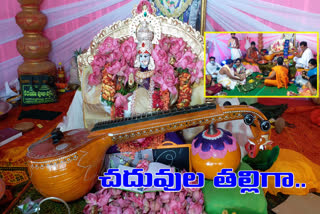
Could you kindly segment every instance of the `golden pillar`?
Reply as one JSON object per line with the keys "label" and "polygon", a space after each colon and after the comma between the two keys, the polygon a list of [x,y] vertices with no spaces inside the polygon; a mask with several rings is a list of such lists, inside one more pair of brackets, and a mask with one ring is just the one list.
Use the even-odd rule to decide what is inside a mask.
{"label": "golden pillar", "polygon": [[22,11],[16,15],[16,22],[18,26],[22,29],[23,33],[23,37],[17,40],[17,49],[20,54],[24,57],[24,63],[19,66],[18,71],[19,76],[24,74],[35,75],[46,74],[56,76],[56,68],[55,64],[48,60],[48,56],[51,50],[51,42],[43,35],[43,31],[47,23],[47,18],[44,14],[40,12],[40,6],[43,0],[17,0],[21,5]]}
{"label": "golden pillar", "polygon": [[258,35],[258,48],[259,52],[263,49],[264,45],[263,44],[263,35],[264,34],[260,33]]}

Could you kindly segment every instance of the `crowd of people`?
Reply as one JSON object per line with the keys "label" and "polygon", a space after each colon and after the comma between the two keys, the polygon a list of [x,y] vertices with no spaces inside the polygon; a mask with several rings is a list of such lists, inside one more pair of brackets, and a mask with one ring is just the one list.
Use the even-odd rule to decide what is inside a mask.
{"label": "crowd of people", "polygon": [[[251,46],[246,50],[246,54],[244,57],[240,50],[239,40],[233,32],[230,39],[228,42],[228,46],[231,50],[231,59],[226,59],[224,66],[216,62],[216,58],[212,56],[209,58],[209,62],[206,66],[207,84],[207,95],[213,95],[223,89],[230,90],[234,90],[237,85],[242,85],[246,84],[246,79],[254,72],[260,72],[257,62],[263,58],[256,47],[255,42],[251,42]],[[315,59],[311,50],[308,46],[307,42],[303,41],[300,44],[300,53],[294,53],[294,60],[297,71],[295,77],[292,81],[298,85],[308,89],[309,93],[313,96],[317,94],[317,60]],[[264,85],[270,87],[285,88],[287,89],[290,83],[289,61],[280,56],[276,58],[276,65],[272,67],[271,71],[266,72],[264,79]],[[291,93],[291,95],[296,95],[298,94]]]}

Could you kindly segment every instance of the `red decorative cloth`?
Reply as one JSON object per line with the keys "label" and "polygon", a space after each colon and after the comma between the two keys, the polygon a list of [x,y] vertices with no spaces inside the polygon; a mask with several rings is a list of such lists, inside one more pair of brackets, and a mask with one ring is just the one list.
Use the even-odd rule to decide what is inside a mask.
{"label": "red decorative cloth", "polygon": [[220,84],[215,84],[214,86],[208,87],[206,88],[206,92],[207,96],[214,95],[221,91],[222,89],[222,85]]}
{"label": "red decorative cloth", "polygon": [[[12,128],[17,124],[23,122],[32,122],[36,125],[33,129],[17,139],[5,145],[0,148],[0,166],[1,166],[9,162],[13,162],[21,165],[25,165],[24,159],[27,152],[27,148],[32,144],[44,137],[54,129],[61,122],[63,118],[66,114],[73,99],[75,91],[64,93],[59,95],[59,103],[44,104],[28,106],[23,107],[21,106],[16,107],[11,111],[6,119],[0,121],[0,129],[8,128],[8,127]],[[63,113],[53,120],[49,121],[45,120],[30,119],[26,119],[18,120],[19,115],[22,110],[26,111],[34,109],[44,110],[51,111],[58,111]],[[37,124],[40,124],[44,127],[42,128],[37,127]]]}

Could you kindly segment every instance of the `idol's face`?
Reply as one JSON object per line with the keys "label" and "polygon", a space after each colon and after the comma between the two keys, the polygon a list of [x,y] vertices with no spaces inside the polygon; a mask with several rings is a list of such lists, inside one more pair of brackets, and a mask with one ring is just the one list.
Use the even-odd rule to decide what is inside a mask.
{"label": "idol's face", "polygon": [[149,64],[150,60],[150,54],[144,53],[145,54],[141,54],[139,55],[140,65],[142,68],[147,68]]}
{"label": "idol's face", "polygon": [[235,63],[237,67],[239,67],[241,63],[239,60]]}

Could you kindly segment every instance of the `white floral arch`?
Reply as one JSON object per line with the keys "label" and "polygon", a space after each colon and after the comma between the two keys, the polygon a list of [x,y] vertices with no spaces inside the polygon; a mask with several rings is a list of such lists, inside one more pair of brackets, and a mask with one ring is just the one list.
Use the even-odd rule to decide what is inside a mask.
{"label": "white floral arch", "polygon": [[[102,109],[103,107],[100,101],[101,85],[91,86],[88,83],[88,78],[92,71],[91,63],[94,59],[94,57],[98,52],[99,45],[108,37],[123,40],[131,37],[136,38],[136,32],[137,22],[142,16],[142,14],[137,14],[137,6],[132,10],[133,17],[125,20],[119,21],[101,30],[93,39],[88,50],[84,53],[78,56],[78,70],[81,83],[82,96],[83,100],[83,114],[85,127],[91,127],[98,122],[110,119],[110,115]],[[155,9],[152,3],[152,14],[148,14],[148,18],[154,28],[155,36],[155,40],[159,39],[163,36],[167,36],[181,38],[185,41],[192,52],[196,55],[199,60],[204,60],[204,40],[201,34],[189,25],[176,19],[155,15]],[[199,84],[194,84],[191,101],[191,105],[200,104],[205,103],[203,80]]]}

